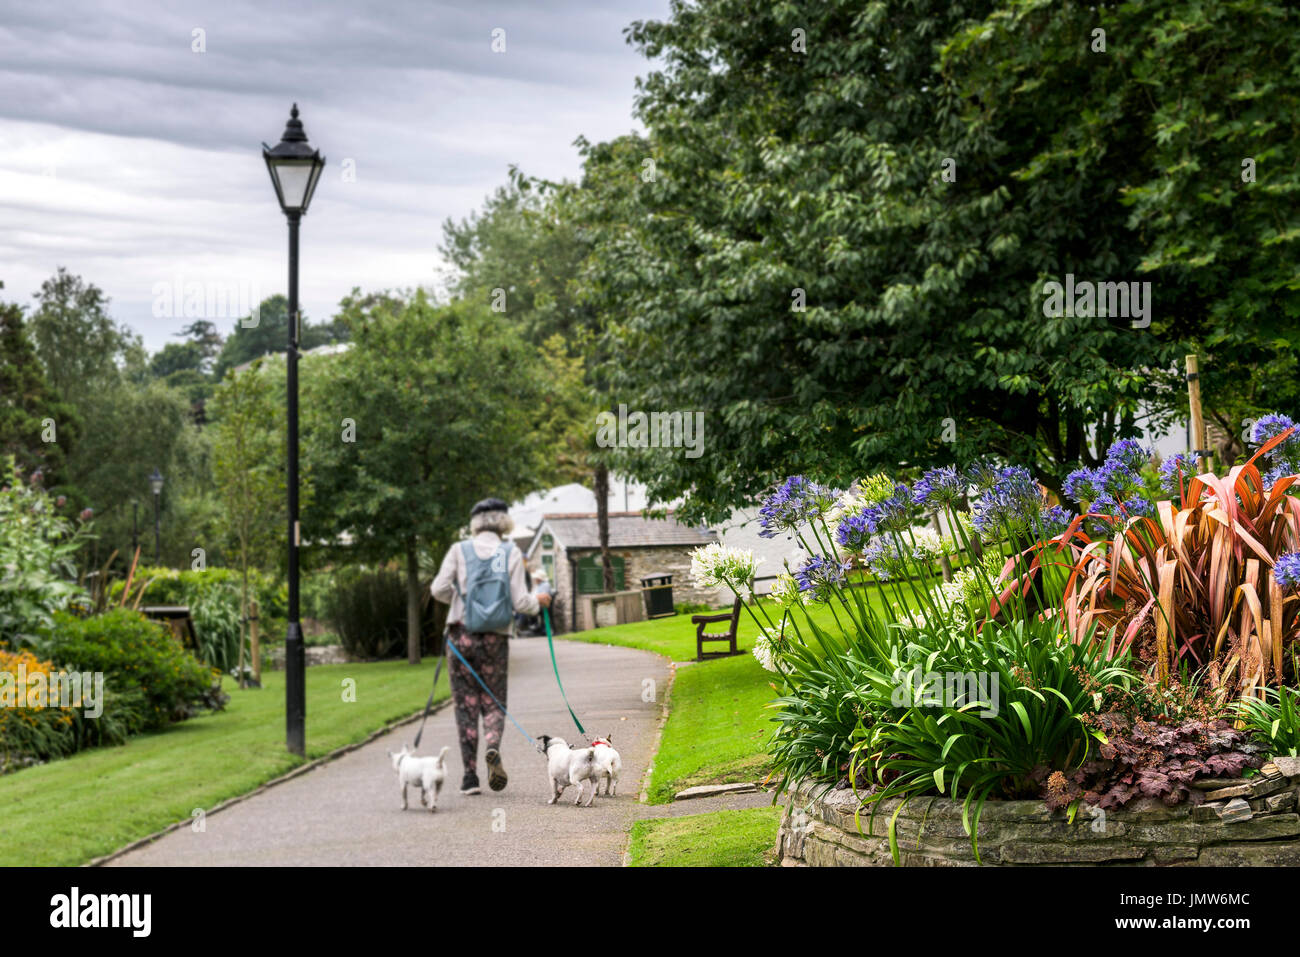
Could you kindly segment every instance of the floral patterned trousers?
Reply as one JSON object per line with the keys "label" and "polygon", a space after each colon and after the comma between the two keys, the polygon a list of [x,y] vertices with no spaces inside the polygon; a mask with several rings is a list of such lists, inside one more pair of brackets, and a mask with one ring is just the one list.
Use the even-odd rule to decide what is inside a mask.
{"label": "floral patterned trousers", "polygon": [[448,663],[462,760],[465,771],[476,771],[480,716],[482,720],[486,748],[499,748],[505,720],[503,709],[507,704],[508,636],[494,633],[469,633],[458,622],[450,625],[447,638],[482,679],[503,707],[497,705],[456,655],[452,654]]}

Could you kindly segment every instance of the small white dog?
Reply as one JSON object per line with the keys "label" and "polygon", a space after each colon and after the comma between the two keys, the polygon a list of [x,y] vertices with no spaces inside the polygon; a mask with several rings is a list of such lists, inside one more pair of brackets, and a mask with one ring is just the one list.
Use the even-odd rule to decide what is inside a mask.
{"label": "small white dog", "polygon": [[566,787],[572,785],[577,787],[577,795],[574,802],[575,807],[581,802],[583,791],[583,782],[590,780],[592,784],[592,792],[584,806],[590,807],[598,786],[599,768],[594,748],[570,749],[565,739],[543,735],[540,739],[548,765],[548,778],[552,792],[549,804],[555,804]]}
{"label": "small white dog", "polygon": [[597,789],[602,778],[605,782],[605,796],[611,796],[616,793],[619,776],[621,769],[621,757],[611,744],[612,735],[607,734],[602,738],[597,738],[592,741],[592,746],[598,768]]}
{"label": "small white dog", "polygon": [[408,808],[407,789],[410,784],[418,784],[421,789],[421,803],[428,806],[431,812],[436,812],[438,797],[445,779],[445,755],[450,749],[444,746],[437,756],[420,757],[411,752],[404,743],[399,752],[387,752],[391,759],[393,768],[398,771],[402,797],[402,811]]}

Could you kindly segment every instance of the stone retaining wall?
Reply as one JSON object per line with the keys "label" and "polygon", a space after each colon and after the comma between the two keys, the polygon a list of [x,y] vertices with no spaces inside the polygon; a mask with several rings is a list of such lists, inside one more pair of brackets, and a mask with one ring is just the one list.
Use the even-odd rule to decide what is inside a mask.
{"label": "stone retaining wall", "polygon": [[[983,807],[978,829],[980,860],[985,865],[1133,865],[1240,866],[1300,865],[1300,766],[1295,759],[1279,759],[1285,773],[1244,782],[1230,782],[1206,795],[1208,802],[1194,808],[1186,804],[1169,807],[1154,799],[1143,799],[1122,809],[1103,813],[1083,805],[1071,824],[1064,812],[1050,812],[1041,801],[988,801]],[[872,821],[870,805],[860,815],[861,832],[854,821],[859,802],[851,790],[832,790],[814,798],[817,788],[804,784],[792,793],[778,834],[778,855],[786,866],[893,866],[887,830],[900,801],[882,801]],[[924,797],[911,800],[897,817],[896,832],[902,866],[976,866],[975,855],[962,823],[962,801]]]}

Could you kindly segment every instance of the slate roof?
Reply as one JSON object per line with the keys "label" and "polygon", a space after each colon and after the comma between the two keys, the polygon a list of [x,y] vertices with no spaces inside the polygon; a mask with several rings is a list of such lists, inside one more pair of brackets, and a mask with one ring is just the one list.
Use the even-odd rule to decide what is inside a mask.
{"label": "slate roof", "polygon": [[[662,546],[678,546],[693,547],[717,541],[717,536],[713,531],[678,523],[669,512],[667,519],[652,519],[644,517],[641,513],[611,512],[609,516],[609,544],[611,548]],[[537,534],[548,528],[558,543],[567,550],[599,548],[599,533],[596,514],[592,513],[577,514],[545,514]]]}

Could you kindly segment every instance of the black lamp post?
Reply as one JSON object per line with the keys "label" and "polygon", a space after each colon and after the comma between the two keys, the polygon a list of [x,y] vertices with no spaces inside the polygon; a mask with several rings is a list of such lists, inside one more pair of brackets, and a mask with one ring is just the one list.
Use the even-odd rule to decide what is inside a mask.
{"label": "black lamp post", "polygon": [[164,478],[156,466],[149,478],[150,486],[154,497],[155,511],[155,565],[160,565],[160,497],[164,482]]}
{"label": "black lamp post", "polygon": [[287,469],[288,515],[288,621],[286,641],[286,726],[288,751],[300,755],[305,754],[305,653],[299,618],[299,582],[298,551],[300,539],[298,512],[298,351],[301,324],[298,305],[298,240],[300,219],[306,213],[325,162],[324,158],[308,144],[295,103],[281,140],[274,148],[263,144],[263,153],[279,203],[288,220],[289,232],[287,388],[288,418]]}

